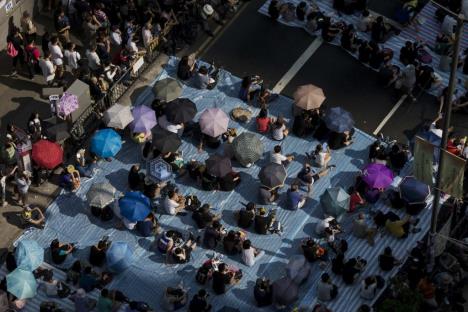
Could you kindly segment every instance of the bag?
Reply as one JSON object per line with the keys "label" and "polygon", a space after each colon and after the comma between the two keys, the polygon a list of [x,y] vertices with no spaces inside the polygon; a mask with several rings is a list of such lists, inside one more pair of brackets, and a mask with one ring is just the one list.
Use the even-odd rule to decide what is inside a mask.
{"label": "bag", "polygon": [[194,211],[198,210],[201,206],[201,203],[197,197],[198,196],[192,195],[190,195],[185,198],[185,209],[189,211]]}
{"label": "bag", "polygon": [[8,42],[7,47],[7,55],[13,58],[17,56],[18,55],[18,51],[14,46],[12,42]]}
{"label": "bag", "polygon": [[69,286],[62,282],[58,282],[57,287],[57,294],[59,298],[64,298],[68,297],[71,291],[70,287]]}
{"label": "bag", "polygon": [[423,48],[419,48],[417,51],[417,59],[421,62],[425,64],[429,64],[432,63],[432,56]]}
{"label": "bag", "polygon": [[198,269],[196,275],[195,279],[199,284],[203,285],[211,278],[212,272],[212,270],[208,265],[204,265]]}
{"label": "bag", "polygon": [[234,121],[242,122],[244,123],[249,121],[250,120],[252,116],[252,112],[249,110],[241,107],[237,107],[233,109],[230,114],[232,119],[236,120]]}

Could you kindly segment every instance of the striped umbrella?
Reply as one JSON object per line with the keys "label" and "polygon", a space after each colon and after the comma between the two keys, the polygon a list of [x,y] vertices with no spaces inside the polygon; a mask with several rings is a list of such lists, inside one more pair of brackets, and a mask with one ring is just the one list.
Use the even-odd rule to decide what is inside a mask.
{"label": "striped umbrella", "polygon": [[256,135],[252,133],[244,132],[235,138],[232,144],[234,154],[237,160],[244,166],[251,164],[257,161],[262,156],[264,149],[263,143],[260,140]]}

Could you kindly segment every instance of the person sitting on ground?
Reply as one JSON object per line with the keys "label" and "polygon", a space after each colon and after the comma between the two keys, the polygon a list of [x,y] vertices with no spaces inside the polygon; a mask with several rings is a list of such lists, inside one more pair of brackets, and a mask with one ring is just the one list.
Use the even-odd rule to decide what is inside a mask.
{"label": "person sitting on ground", "polygon": [[372,246],[375,244],[374,239],[376,233],[376,229],[369,228],[369,227],[366,222],[366,218],[364,214],[363,213],[359,213],[357,217],[353,221],[352,231],[354,236],[361,239],[367,239],[368,244]]}
{"label": "person sitting on ground", "polygon": [[178,286],[176,287],[167,287],[165,290],[163,300],[163,305],[166,311],[175,311],[180,309],[184,307],[186,304],[188,300],[188,293],[186,289],[185,290],[182,286]]}
{"label": "person sitting on ground", "polygon": [[100,240],[97,245],[93,245],[90,250],[89,261],[90,264],[95,266],[100,267],[103,265],[106,258],[107,249],[110,247],[111,242],[109,241],[107,236],[106,236]]}
{"label": "person sitting on ground", "polygon": [[385,23],[383,18],[382,16],[378,16],[372,24],[371,29],[371,36],[372,40],[379,43],[383,43],[388,40],[393,31],[389,28],[391,27]]}
{"label": "person sitting on ground", "polygon": [[212,308],[211,304],[210,303],[209,305],[207,300],[209,295],[208,294],[205,289],[200,289],[197,294],[196,293],[190,302],[188,310],[190,312],[210,312]]}
{"label": "person sitting on ground", "polygon": [[281,141],[286,137],[288,136],[289,132],[289,131],[285,124],[284,117],[280,116],[272,123],[271,128],[272,134],[272,138],[277,141]]}
{"label": "person sitting on ground", "polygon": [[74,302],[75,311],[86,312],[90,312],[94,311],[94,307],[96,306],[97,301],[88,297],[85,290],[81,288],[78,288],[72,295],[68,297],[72,302]]}
{"label": "person sitting on ground", "polygon": [[324,273],[321,275],[321,279],[317,286],[317,296],[318,300],[323,301],[329,301],[335,299],[338,294],[338,287],[334,284],[332,282],[330,277],[328,273]]}
{"label": "person sitting on ground", "polygon": [[320,246],[315,240],[311,238],[308,238],[303,241],[302,240],[301,248],[305,257],[309,262],[313,262],[317,260],[325,260],[326,256],[326,249]]}
{"label": "person sitting on ground", "polygon": [[190,55],[184,55],[178,63],[177,76],[180,80],[184,81],[188,80],[195,75],[196,71],[196,63],[192,56]]}
{"label": "person sitting on ground", "polygon": [[258,209],[256,216],[255,214],[254,225],[255,231],[256,233],[265,235],[268,234],[268,230],[269,230],[274,220],[272,214],[267,214],[267,210],[266,209],[262,207],[262,208]]}
{"label": "person sitting on ground", "polygon": [[[331,239],[335,234],[340,233],[341,233],[341,227],[337,220],[334,217],[330,216],[326,218],[321,220],[316,224],[315,231],[317,235],[328,237]],[[334,240],[330,241],[328,242],[334,242],[332,241]]]}
{"label": "person sitting on ground", "polygon": [[271,120],[268,116],[268,110],[264,107],[262,107],[257,117],[256,118],[257,131],[261,133],[267,133],[270,129]]}
{"label": "person sitting on ground", "polygon": [[262,87],[262,83],[263,83],[259,76],[246,76],[242,79],[241,86],[239,92],[239,98],[249,104],[252,102],[256,94],[260,91]]}
{"label": "person sitting on ground", "polygon": [[182,234],[176,231],[170,230],[164,232],[157,241],[157,248],[161,253],[166,254],[170,252],[174,247],[176,245],[182,240]]}
{"label": "person sitting on ground", "polygon": [[286,166],[295,159],[293,155],[283,155],[281,145],[276,145],[271,153],[270,157],[270,161],[273,163],[274,163],[281,165]]}
{"label": "person sitting on ground", "polygon": [[201,178],[201,185],[203,190],[208,191],[217,191],[219,187],[218,180],[219,179],[215,176],[209,173],[208,170],[204,170],[202,173]]}
{"label": "person sitting on ground", "polygon": [[366,202],[359,192],[355,187],[350,187],[349,191],[348,192],[350,195],[350,201],[349,208],[348,212],[351,213],[355,211],[356,211],[357,208],[362,206],[366,204]]}
{"label": "person sitting on ground", "polygon": [[46,221],[45,217],[42,211],[39,207],[35,207],[31,208],[30,206],[25,206],[22,211],[21,214],[22,221],[26,223],[35,225],[36,226],[41,227],[45,225],[45,221]]}
{"label": "person sitting on ground", "polygon": [[300,192],[299,191],[299,186],[297,183],[293,183],[290,188],[287,192],[287,198],[288,208],[292,210],[297,210],[303,207],[306,202],[307,197]]}
{"label": "person sitting on ground", "polygon": [[251,202],[247,203],[249,204],[244,204],[245,208],[240,209],[236,214],[238,226],[245,229],[249,228],[252,224],[255,218],[255,213],[256,207],[255,203]]}
{"label": "person sitting on ground", "polygon": [[136,225],[136,229],[142,237],[149,237],[159,233],[160,227],[160,226],[153,212],[152,212],[147,215],[145,219],[141,221],[138,221]]}
{"label": "person sitting on ground", "polygon": [[361,15],[361,17],[357,24],[357,29],[362,32],[366,32],[370,31],[373,21],[373,17],[368,10],[364,10]]}
{"label": "person sitting on ground", "polygon": [[329,165],[317,173],[314,172],[309,164],[305,163],[303,169],[298,173],[297,177],[301,183],[307,185],[307,193],[309,196],[312,190],[312,185],[316,182],[322,177],[328,174],[330,168],[335,167],[335,165]]}
{"label": "person sitting on ground", "polygon": [[192,217],[196,224],[199,229],[203,229],[209,226],[211,226],[214,221],[220,219],[220,216],[218,216],[210,212],[210,205],[208,204],[204,204],[199,208],[195,211],[193,212]]}
{"label": "person sitting on ground", "polygon": [[170,190],[167,195],[164,201],[164,209],[168,214],[173,216],[181,212],[182,212],[185,207],[185,199],[183,195],[178,194],[176,190]]}
{"label": "person sitting on ground", "polygon": [[53,272],[52,270],[48,270],[44,272],[43,279],[43,280],[39,282],[44,286],[46,295],[50,297],[53,297],[58,295],[58,287],[59,281],[56,279],[54,279]]}
{"label": "person sitting on ground", "polygon": [[239,173],[234,171],[231,171],[231,172],[224,176],[225,177],[218,178],[219,186],[220,190],[222,191],[229,192],[235,189],[241,182],[241,178]]}
{"label": "person sitting on ground", "polygon": [[362,259],[359,257],[355,258],[352,258],[347,261],[344,265],[342,274],[343,280],[345,284],[349,285],[353,284],[356,279],[357,279],[359,275],[364,269],[367,263],[366,260]]}
{"label": "person sitting on ground", "polygon": [[[384,283],[383,278],[379,276],[370,276],[361,281],[360,294],[361,298],[365,299],[370,300],[374,299],[378,289],[382,288]],[[378,282],[381,281],[380,283]]]}
{"label": "person sitting on ground", "polygon": [[104,288],[100,291],[100,295],[97,302],[96,309],[97,312],[111,312],[112,310],[113,304],[113,300],[110,293],[108,289]]}
{"label": "person sitting on ground", "polygon": [[261,185],[259,189],[259,191],[260,203],[266,205],[274,205],[278,204],[275,202],[279,199],[278,188],[272,189],[265,186]]}
{"label": "person sitting on ground", "polygon": [[140,167],[137,163],[131,167],[131,168],[128,174],[128,185],[131,190],[139,190],[143,184],[144,178],[144,174],[140,171]]}
{"label": "person sitting on ground", "polygon": [[210,90],[214,88],[216,86],[218,78],[219,69],[213,69],[213,65],[209,70],[206,66],[200,66],[199,70],[198,68],[198,72],[195,76],[195,79],[194,84],[196,88],[203,90],[207,89]]}
{"label": "person sitting on ground", "polygon": [[280,5],[279,0],[272,0],[269,5],[268,9],[268,13],[270,17],[274,20],[276,20],[279,18],[280,14]]}
{"label": "person sitting on ground", "polygon": [[252,267],[258,259],[264,255],[266,253],[262,250],[259,250],[259,249],[252,246],[251,241],[247,239],[243,242],[242,247],[242,259],[244,264],[250,267]]}
{"label": "person sitting on ground", "polygon": [[368,41],[363,41],[359,47],[358,52],[358,57],[359,61],[365,64],[368,64],[369,62],[372,50],[370,46]]}
{"label": "person sitting on ground", "polygon": [[394,144],[396,145],[393,145],[389,154],[389,159],[393,169],[397,171],[398,172],[403,169],[409,158],[409,151],[407,146],[405,145],[401,146],[401,148],[398,144]]}
{"label": "person sitting on ground", "polygon": [[183,243],[183,245],[173,248],[169,254],[170,255],[171,255],[174,262],[179,264],[186,263],[190,261],[192,251],[196,249],[197,245],[196,240],[192,235],[191,232],[189,238],[189,239]]}
{"label": "person sitting on ground", "polygon": [[400,62],[406,66],[407,65],[411,64],[415,65],[416,64],[417,54],[416,44],[410,41],[406,41],[404,46],[400,49]]}
{"label": "person sitting on ground", "polygon": [[380,269],[387,272],[392,270],[395,266],[401,264],[401,262],[394,257],[392,253],[392,250],[388,245],[384,250],[383,254],[379,255],[379,265]]}
{"label": "person sitting on ground", "polygon": [[233,255],[238,254],[242,252],[242,241],[245,236],[244,236],[243,232],[230,230],[227,235],[223,238],[223,246],[225,253],[229,255]]}
{"label": "person sitting on ground", "polygon": [[342,133],[340,133],[332,131],[329,136],[328,141],[328,145],[330,149],[335,150],[348,146],[353,143],[352,139],[352,135],[351,131],[346,131]]}
{"label": "person sitting on ground", "polygon": [[[397,238],[406,238],[410,233],[418,233],[421,229],[415,227],[419,220],[418,218],[413,218],[409,215],[405,216],[401,221],[397,215],[393,214],[392,217],[388,218],[385,222],[385,227],[390,234]],[[411,230],[411,225],[413,227]]]}
{"label": "person sitting on ground", "polygon": [[74,244],[66,243],[60,243],[58,239],[54,239],[51,243],[50,245],[51,257],[54,264],[62,264],[66,259],[68,255],[72,253],[75,249],[75,245]]}
{"label": "person sitting on ground", "polygon": [[275,100],[279,97],[279,95],[264,87],[263,86],[258,95],[257,100],[257,101],[260,107],[267,107],[269,103],[273,102]]}
{"label": "person sitting on ground", "polygon": [[324,41],[329,42],[333,41],[335,38],[340,32],[340,30],[339,25],[332,22],[330,17],[324,15],[321,34]]}
{"label": "person sitting on ground", "polygon": [[331,269],[334,274],[338,275],[342,275],[344,267],[345,262],[345,258],[343,253],[339,253],[341,254],[337,254],[335,258],[333,258],[331,262],[332,266]]}
{"label": "person sitting on ground", "polygon": [[216,249],[216,248],[218,244],[221,240],[225,233],[225,231],[223,227],[219,221],[214,221],[212,225],[212,226],[206,228],[204,233],[203,240],[203,246],[210,249]]}
{"label": "person sitting on ground", "polygon": [[76,286],[80,278],[82,273],[82,269],[81,262],[78,260],[77,259],[67,271],[66,278],[66,283],[71,282],[73,286]]}
{"label": "person sitting on ground", "polygon": [[257,304],[257,307],[263,307],[268,306],[272,304],[272,297],[273,293],[272,286],[269,280],[265,278],[258,278],[254,287],[254,297]]}
{"label": "person sitting on ground", "polygon": [[218,270],[216,270],[213,274],[213,280],[212,284],[213,290],[217,295],[224,294],[226,291],[226,285],[234,284],[236,281],[235,277],[235,273],[231,270],[229,270],[227,265],[224,263],[220,263],[218,266]]}
{"label": "person sitting on ground", "polygon": [[320,144],[318,144],[315,149],[311,155],[305,154],[307,155],[309,159],[314,160],[315,164],[320,167],[323,168],[327,167],[328,164],[331,159],[331,152],[327,145],[324,146]]}

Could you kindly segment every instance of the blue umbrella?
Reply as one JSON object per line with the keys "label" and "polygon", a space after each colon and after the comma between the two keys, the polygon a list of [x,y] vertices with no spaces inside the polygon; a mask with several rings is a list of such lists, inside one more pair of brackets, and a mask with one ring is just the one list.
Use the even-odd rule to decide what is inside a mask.
{"label": "blue umbrella", "polygon": [[328,109],[324,118],[324,121],[328,129],[339,133],[343,133],[345,131],[350,131],[354,126],[354,121],[352,115],[347,111],[340,107],[335,107]]}
{"label": "blue umbrella", "polygon": [[32,272],[17,268],[6,276],[7,290],[10,293],[20,299],[26,299],[31,298],[35,296],[37,291],[37,285],[36,280]]}
{"label": "blue umbrella", "polygon": [[124,197],[120,198],[119,201],[120,212],[122,216],[132,222],[144,220],[148,215],[151,211],[151,204],[149,198],[144,195],[140,192],[127,192]]}
{"label": "blue umbrella", "polygon": [[320,200],[324,214],[335,217],[336,219],[340,219],[344,213],[348,211],[350,202],[350,196],[345,190],[340,187],[327,188],[320,198]]}
{"label": "blue umbrella", "polygon": [[399,186],[400,194],[401,197],[408,205],[421,204],[425,203],[430,194],[430,187],[412,176],[406,176],[402,181]]}
{"label": "blue umbrella", "polygon": [[118,273],[123,271],[127,269],[132,264],[133,260],[133,251],[126,242],[112,242],[112,243],[108,250],[106,254],[106,259],[108,268],[114,272]]}
{"label": "blue umbrella", "polygon": [[103,158],[114,157],[120,150],[122,146],[122,141],[120,135],[112,129],[104,129],[96,132],[91,140],[91,151],[98,156]]}
{"label": "blue umbrella", "polygon": [[15,256],[17,267],[27,271],[32,271],[39,267],[44,261],[44,250],[36,241],[32,240],[23,240],[18,243],[15,252]]}

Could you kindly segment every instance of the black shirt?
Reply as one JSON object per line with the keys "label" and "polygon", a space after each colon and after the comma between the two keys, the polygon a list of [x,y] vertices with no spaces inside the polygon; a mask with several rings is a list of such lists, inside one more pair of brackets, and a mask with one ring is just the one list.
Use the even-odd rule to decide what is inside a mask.
{"label": "black shirt", "polygon": [[220,178],[219,179],[219,185],[221,190],[224,191],[229,192],[233,190],[234,190],[238,183],[237,181],[234,181],[235,176],[233,174],[229,174],[224,177]]}
{"label": "black shirt", "polygon": [[181,80],[185,81],[191,78],[192,76],[192,74],[190,66],[186,63],[183,62],[179,62],[178,67],[177,73],[177,77]]}
{"label": "black shirt", "polygon": [[256,215],[255,218],[255,231],[259,234],[266,234],[268,233],[268,229],[270,225],[270,217],[268,216],[264,216]]}
{"label": "black shirt", "polygon": [[217,294],[224,294],[226,291],[226,287],[230,282],[231,278],[229,274],[220,272],[216,270],[213,274],[213,280],[212,284],[214,292]]}
{"label": "black shirt", "polygon": [[379,257],[379,264],[380,268],[384,271],[390,271],[394,268],[395,264],[395,259],[393,256],[381,255]]}
{"label": "black shirt", "polygon": [[347,136],[343,133],[332,132],[329,137],[328,142],[329,147],[332,149],[339,149],[345,146],[346,137]]}
{"label": "black shirt", "polygon": [[128,175],[128,184],[130,189],[134,190],[138,188],[140,186],[141,182],[141,178],[139,172],[135,172],[132,170],[131,169]]}
{"label": "black shirt", "polygon": [[98,266],[98,267],[102,266],[104,261],[106,257],[106,252],[103,248],[103,250],[99,250],[96,246],[92,246],[90,252],[89,261],[91,265]]}
{"label": "black shirt", "polygon": [[195,295],[191,301],[189,305],[189,312],[201,312],[210,311],[209,306],[205,298]]}
{"label": "black shirt", "polygon": [[241,209],[239,212],[238,226],[242,228],[247,228],[251,226],[255,217],[255,213],[252,211],[248,211],[245,209]]}
{"label": "black shirt", "polygon": [[195,222],[196,223],[198,228],[201,229],[205,228],[213,221],[213,217],[211,213],[203,213],[202,211],[198,210],[193,213],[192,217]]}

